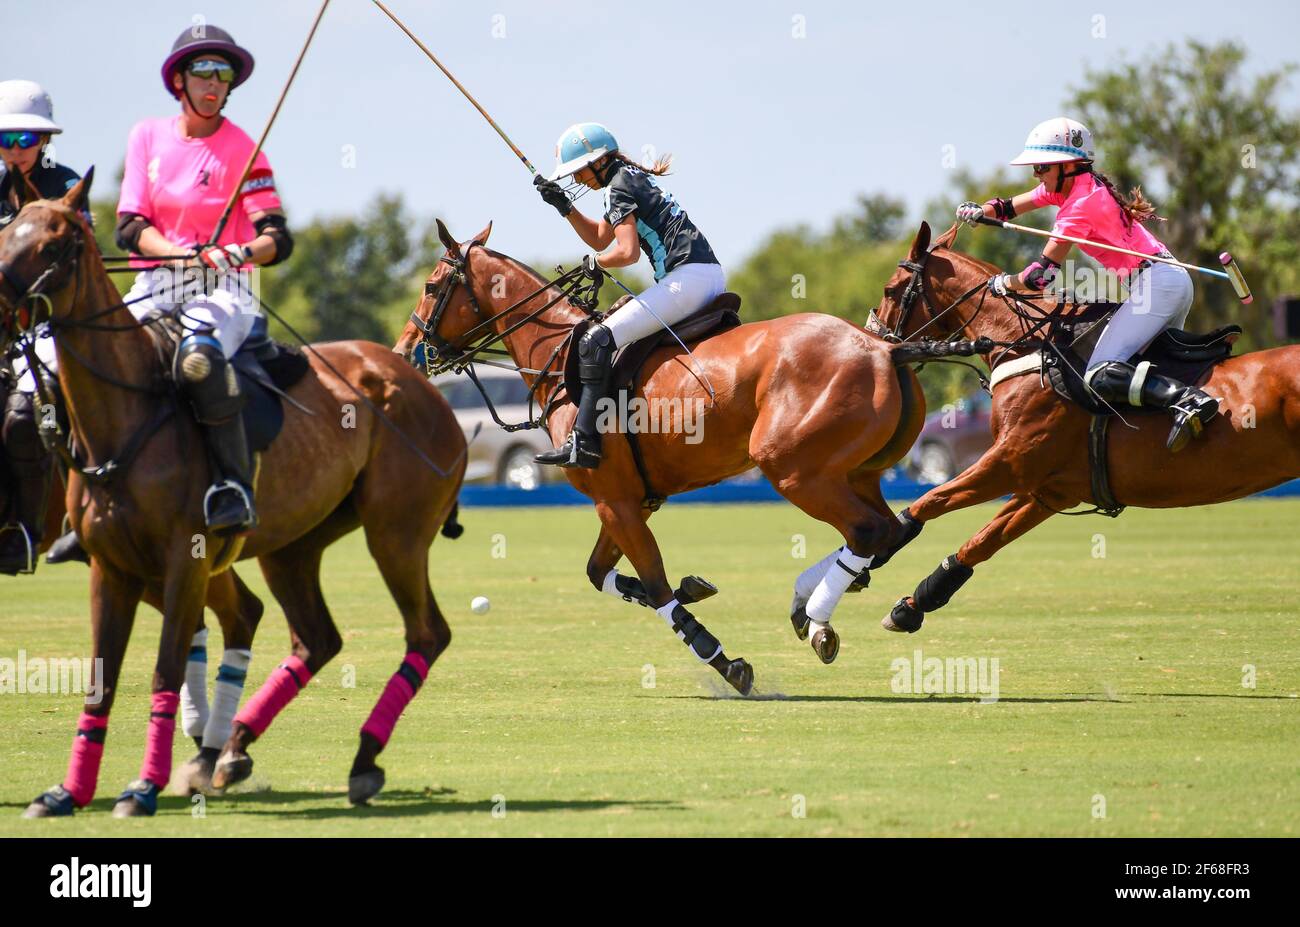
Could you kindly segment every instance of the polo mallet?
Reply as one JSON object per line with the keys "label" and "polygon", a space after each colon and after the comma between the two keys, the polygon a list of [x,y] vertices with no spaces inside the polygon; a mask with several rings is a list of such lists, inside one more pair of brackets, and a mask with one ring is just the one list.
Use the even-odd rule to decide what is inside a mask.
{"label": "polo mallet", "polygon": [[376,6],[398,26],[445,75],[477,110],[532,174],[537,175],[536,168],[471,94],[439,60],[421,40],[380,0],[373,0]]}
{"label": "polo mallet", "polygon": [[1238,298],[1245,304],[1252,303],[1253,296],[1241,270],[1229,252],[1222,252],[1219,257],[1223,270],[1204,267],[1183,262],[1175,259],[1146,254],[1132,250],[1095,241],[1059,234],[1010,222],[982,216],[977,223],[1033,235],[1111,251],[1141,258],[1145,260],[1178,266],[1188,270],[1228,280]]}
{"label": "polo mallet", "polygon": [[210,247],[216,244],[226,225],[240,196],[243,187],[266,140],[309,47],[330,0],[323,0],[309,33],[262,133],[234,187],[211,237],[206,246]]}

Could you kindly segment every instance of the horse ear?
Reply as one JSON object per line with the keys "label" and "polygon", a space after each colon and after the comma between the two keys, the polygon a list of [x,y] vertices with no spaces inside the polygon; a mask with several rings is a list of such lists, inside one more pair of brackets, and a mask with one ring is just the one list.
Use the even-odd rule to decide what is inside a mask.
{"label": "horse ear", "polygon": [[41,199],[40,194],[20,170],[11,170],[7,172],[11,179],[11,194],[15,207],[20,210],[25,204]]}
{"label": "horse ear", "polygon": [[71,188],[67,192],[61,200],[64,204],[77,211],[89,211],[89,195],[94,176],[94,166],[92,165],[83,177]]}
{"label": "horse ear", "polygon": [[909,255],[910,261],[916,261],[926,253],[929,247],[931,235],[931,229],[927,221],[922,221],[916,237],[913,242]]}
{"label": "horse ear", "polygon": [[455,258],[460,257],[460,251],[459,246],[450,233],[441,219],[436,219],[436,225],[439,238],[448,254]]}
{"label": "horse ear", "polygon": [[961,222],[953,222],[955,223],[934,242],[934,247],[938,247],[951,248],[957,237],[961,226]]}
{"label": "horse ear", "polygon": [[491,232],[493,223],[489,221],[488,225],[475,236],[473,240],[474,243],[481,246],[486,244]]}

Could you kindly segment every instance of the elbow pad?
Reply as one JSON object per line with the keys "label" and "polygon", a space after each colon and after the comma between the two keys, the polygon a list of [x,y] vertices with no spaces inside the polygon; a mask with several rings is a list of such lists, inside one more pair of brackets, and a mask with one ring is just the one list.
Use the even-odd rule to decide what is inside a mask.
{"label": "elbow pad", "polygon": [[1060,267],[1058,263],[1049,258],[1045,254],[1041,254],[1039,258],[1024,269],[1019,276],[1021,283],[1030,289],[1037,291],[1045,290],[1054,280]]}
{"label": "elbow pad", "polygon": [[292,253],[294,244],[292,236],[289,231],[285,217],[281,215],[266,215],[254,223],[255,229],[259,236],[264,235],[271,238],[275,244],[276,250],[274,256],[265,266],[277,264],[287,259]]}
{"label": "elbow pad", "polygon": [[139,214],[127,212],[120,215],[115,230],[115,241],[118,247],[127,252],[139,254],[139,238],[144,229],[152,225],[149,219]]}

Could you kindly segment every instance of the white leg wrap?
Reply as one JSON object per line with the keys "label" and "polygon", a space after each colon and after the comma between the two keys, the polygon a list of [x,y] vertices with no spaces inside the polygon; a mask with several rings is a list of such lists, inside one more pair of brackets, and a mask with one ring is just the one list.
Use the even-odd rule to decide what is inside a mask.
{"label": "white leg wrap", "polygon": [[869,565],[872,558],[857,556],[846,546],[836,553],[834,562],[827,570],[811,596],[805,610],[814,624],[829,624],[835,608],[845,591],[861,571]]}
{"label": "white leg wrap", "polygon": [[186,666],[185,679],[180,691],[181,726],[184,733],[191,737],[203,736],[209,713],[207,694],[207,646],[208,628],[203,628],[194,635]]}
{"label": "white leg wrap", "polygon": [[225,649],[214,688],[211,712],[203,732],[203,747],[220,749],[229,737],[242,694],[249,664],[251,660],[251,651],[247,649]]}
{"label": "white leg wrap", "polygon": [[807,604],[820,582],[839,555],[840,551],[834,551],[801,573],[796,580],[794,590],[794,599],[791,609],[792,613]]}
{"label": "white leg wrap", "polygon": [[619,598],[620,600],[624,597],[618,590],[616,586],[616,581],[618,574],[616,570],[611,569],[604,578],[601,591]]}

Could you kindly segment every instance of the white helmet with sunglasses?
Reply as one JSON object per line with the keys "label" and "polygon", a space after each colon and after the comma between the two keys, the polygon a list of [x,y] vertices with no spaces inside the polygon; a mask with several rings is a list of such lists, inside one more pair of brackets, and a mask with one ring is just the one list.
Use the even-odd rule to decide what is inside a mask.
{"label": "white helmet with sunglasses", "polygon": [[1040,123],[1032,129],[1027,138],[1022,153],[1009,163],[1014,166],[1062,163],[1079,160],[1092,160],[1094,156],[1092,135],[1088,128],[1078,121],[1065,117],[1056,117]]}

